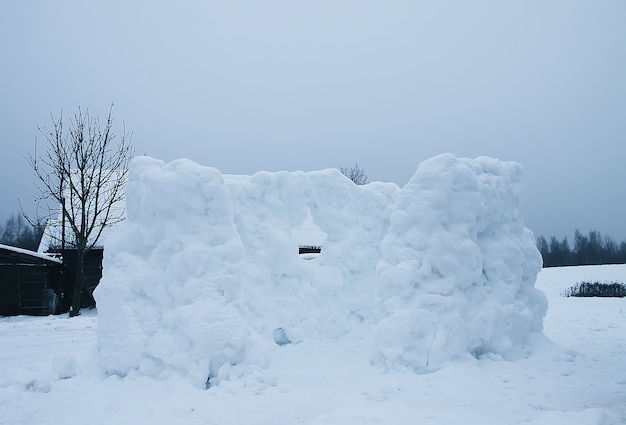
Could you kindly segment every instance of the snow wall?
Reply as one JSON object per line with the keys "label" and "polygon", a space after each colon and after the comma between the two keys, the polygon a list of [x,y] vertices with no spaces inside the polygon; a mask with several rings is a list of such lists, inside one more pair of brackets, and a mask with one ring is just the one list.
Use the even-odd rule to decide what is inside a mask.
{"label": "snow wall", "polygon": [[[532,234],[524,225],[520,213],[521,165],[484,157],[471,160],[444,154],[421,163],[412,179],[402,188],[390,183],[372,183],[359,187],[333,169],[311,172],[260,172],[250,176],[231,176],[184,159],[167,163],[143,156],[133,160],[126,189],[127,219],[108,234],[103,278],[95,293],[98,307],[98,353],[107,374],[150,376],[161,379],[176,373],[201,386],[244,376],[267,366],[269,350],[310,339],[369,338],[372,363],[388,368],[409,369],[419,373],[435,370],[455,359],[492,353],[508,359],[519,355],[537,334],[541,334],[548,301],[533,285],[543,263]],[[320,245],[324,248],[318,257],[305,261],[298,253],[298,245]]]}

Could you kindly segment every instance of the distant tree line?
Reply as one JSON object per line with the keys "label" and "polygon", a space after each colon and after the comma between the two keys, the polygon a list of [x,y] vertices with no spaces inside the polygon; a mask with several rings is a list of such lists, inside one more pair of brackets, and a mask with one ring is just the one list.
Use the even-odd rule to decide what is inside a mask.
{"label": "distant tree line", "polygon": [[40,242],[45,228],[45,224],[41,222],[37,222],[32,224],[25,220],[21,214],[12,214],[2,225],[0,222],[0,244],[8,245],[29,250],[37,251]]}
{"label": "distant tree line", "polygon": [[599,231],[591,230],[586,236],[576,229],[572,249],[566,237],[559,241],[556,237],[552,236],[548,242],[544,236],[537,237],[537,246],[542,255],[544,263],[544,267],[553,267],[583,265],[620,264],[626,263],[626,240],[618,244],[608,236],[603,236]]}

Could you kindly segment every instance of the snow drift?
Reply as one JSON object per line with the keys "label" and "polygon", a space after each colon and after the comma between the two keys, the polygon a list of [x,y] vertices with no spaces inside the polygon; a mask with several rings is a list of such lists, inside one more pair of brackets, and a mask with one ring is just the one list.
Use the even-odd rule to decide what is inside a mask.
{"label": "snow drift", "polygon": [[[336,170],[309,172],[260,172],[250,176],[231,176],[185,159],[167,163],[143,156],[133,160],[126,189],[127,220],[108,235],[103,278],[95,293],[98,306],[98,352],[106,373],[123,375],[134,374],[164,378],[176,373],[200,386],[242,376],[267,365],[267,351],[308,339],[333,339],[356,335],[371,339],[372,361],[380,366],[426,372],[465,356],[492,353],[506,358],[518,355],[541,330],[548,302],[534,284],[542,263],[531,232],[524,226],[520,213],[521,165],[483,157],[472,160],[445,154],[421,163],[414,177],[401,189],[394,184],[374,183],[358,187]],[[298,245],[322,245],[321,255],[306,261],[298,253]]]}

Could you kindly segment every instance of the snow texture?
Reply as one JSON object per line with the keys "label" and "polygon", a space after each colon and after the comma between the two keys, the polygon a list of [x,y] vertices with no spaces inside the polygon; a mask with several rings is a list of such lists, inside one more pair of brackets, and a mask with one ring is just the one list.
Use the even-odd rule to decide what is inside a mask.
{"label": "snow texture", "polygon": [[290,424],[322,425],[413,424],[445,425],[454,424],[481,425],[490,424],[533,425],[559,424],[578,425],[617,425],[626,423],[626,378],[623,372],[626,342],[626,298],[581,298],[560,296],[563,291],[579,280],[626,282],[625,265],[563,267],[544,269],[538,274],[536,285],[548,295],[550,308],[544,320],[544,341],[534,342],[532,354],[513,361],[503,361],[500,356],[486,355],[454,362],[432,373],[416,374],[409,371],[385,370],[370,363],[371,339],[354,331],[340,339],[308,339],[296,344],[284,339],[280,330],[275,333],[276,339],[285,343],[267,351],[271,364],[240,379],[224,381],[208,390],[191,385],[186,377],[176,376],[164,380],[143,376],[130,377],[104,376],[94,359],[98,318],[94,309],[82,310],[81,316],[70,318],[66,315],[37,317],[21,316],[0,318],[0,366],[0,425],[87,424],[213,425]]}
{"label": "snow texture", "polygon": [[[226,379],[236,379],[268,366],[270,351],[310,340],[333,340],[360,335],[369,341],[372,363],[383,368],[428,372],[465,357],[491,354],[513,359],[528,349],[534,338],[542,333],[547,299],[534,285],[542,264],[532,233],[524,226],[520,213],[521,165],[484,157],[471,160],[444,154],[421,163],[412,179],[401,189],[394,184],[377,182],[358,187],[335,169],[310,172],[260,172],[250,176],[231,176],[184,159],[167,163],[143,156],[133,160],[126,189],[127,220],[111,231],[107,238],[103,278],[95,293],[98,306],[98,352],[102,367],[108,374],[148,376],[158,379],[179,375],[200,387],[213,386]],[[297,253],[299,245],[323,246],[320,256],[304,261]]]}

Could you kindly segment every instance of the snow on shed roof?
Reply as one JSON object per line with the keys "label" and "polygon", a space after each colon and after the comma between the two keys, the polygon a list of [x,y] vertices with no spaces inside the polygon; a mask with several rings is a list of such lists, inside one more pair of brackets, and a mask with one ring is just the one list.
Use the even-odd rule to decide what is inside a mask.
{"label": "snow on shed roof", "polygon": [[56,263],[62,264],[61,260],[44,253],[37,252],[25,249],[7,245],[0,244],[0,250],[3,250],[13,252],[19,254],[37,258]]}

